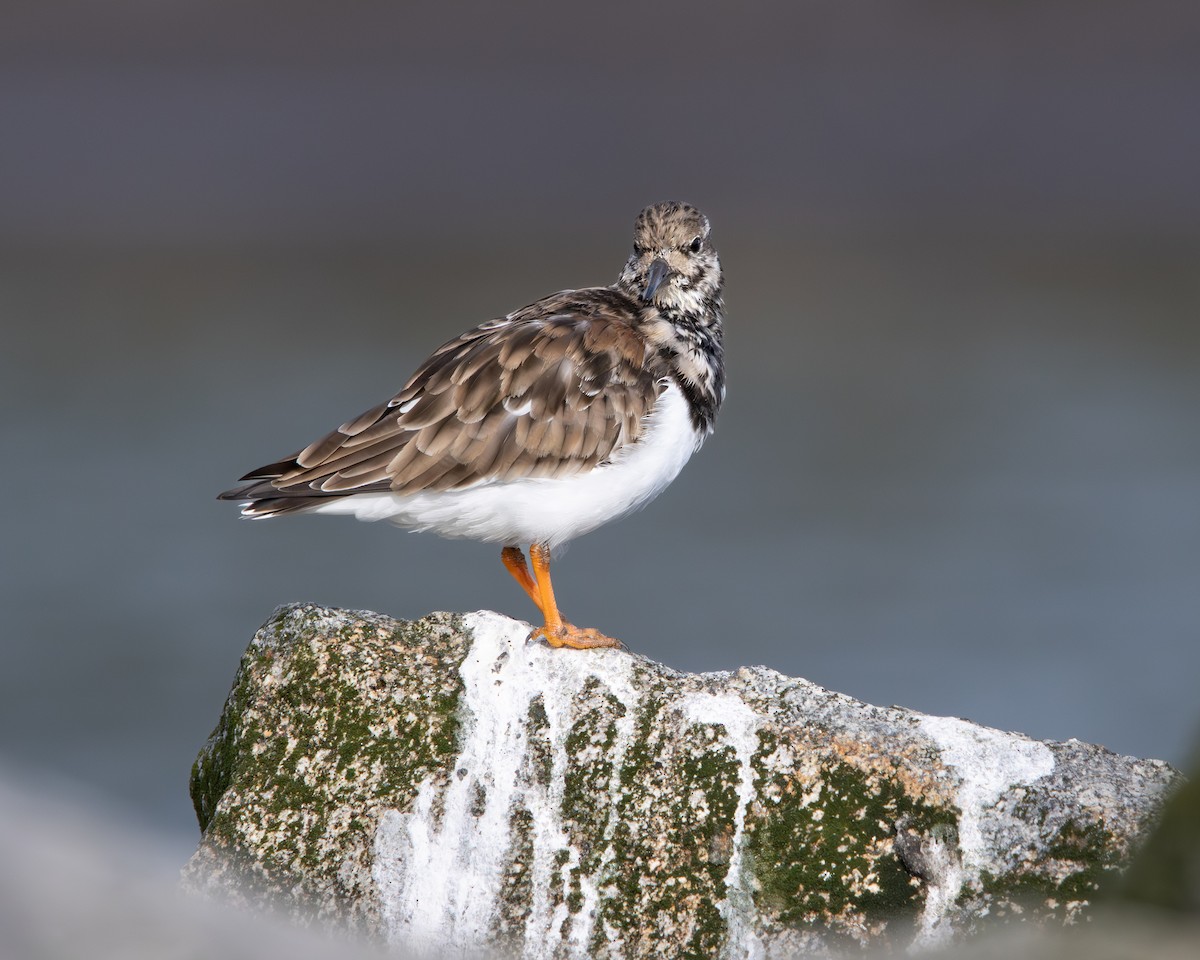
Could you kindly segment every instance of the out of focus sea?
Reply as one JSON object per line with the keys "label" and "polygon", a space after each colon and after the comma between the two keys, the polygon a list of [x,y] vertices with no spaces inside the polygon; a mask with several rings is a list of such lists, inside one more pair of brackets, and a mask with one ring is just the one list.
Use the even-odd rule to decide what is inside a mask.
{"label": "out of focus sea", "polygon": [[868,700],[1180,762],[1200,732],[1200,185],[1200,126],[1195,123],[1200,17],[1186,5],[1096,2],[1055,5],[794,5],[776,10],[620,3],[519,14],[500,5],[411,9],[371,4],[335,15],[322,4],[139,4],[10,4],[0,25],[0,559],[0,762],[5,780],[132,824],[164,862],[182,863],[198,839],[186,788],[190,763],[216,721],[243,648],[277,603],[306,600],[414,617],[439,609],[534,613],[489,548],[333,518],[246,523],[213,497],[248,469],[294,450],[393,392],[432,348],[466,328],[564,287],[611,282],[626,257],[634,215],[650,201],[683,198],[708,212],[727,275],[729,397],[713,438],[658,502],[577,542],[555,568],[559,599],[574,621],[622,637],[632,649],[686,671],[762,664]]}

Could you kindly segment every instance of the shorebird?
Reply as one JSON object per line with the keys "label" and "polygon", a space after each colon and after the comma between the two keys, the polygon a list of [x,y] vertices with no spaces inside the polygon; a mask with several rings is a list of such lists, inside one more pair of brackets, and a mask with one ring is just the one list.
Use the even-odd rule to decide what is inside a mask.
{"label": "shorebird", "polygon": [[[549,575],[553,549],[647,504],[671,482],[710,433],[724,397],[722,272],[707,218],[691,205],[668,201],[645,208],[636,219],[632,252],[614,284],[559,292],[468,331],[437,349],[395,395],[294,454],[245,474],[242,485],[218,495],[220,499],[242,501],[242,516],[259,519],[295,513],[348,514],[363,520],[387,520],[408,529],[502,544],[502,562],[540,611],[545,624],[531,633],[555,647],[590,648],[622,645],[595,629],[579,628],[562,618]],[[530,544],[531,575],[521,545]]]}

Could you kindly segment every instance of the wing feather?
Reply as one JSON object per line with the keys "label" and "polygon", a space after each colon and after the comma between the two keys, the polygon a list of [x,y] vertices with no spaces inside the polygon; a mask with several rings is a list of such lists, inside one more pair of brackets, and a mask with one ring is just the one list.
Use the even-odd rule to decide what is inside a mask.
{"label": "wing feather", "polygon": [[564,292],[470,331],[440,347],[391,400],[366,411],[295,455],[245,475],[251,483],[221,496],[263,500],[263,512],[281,512],[288,498],[304,499],[304,510],[328,497],[385,489],[401,493],[460,488],[488,481],[567,476],[598,466],[641,436],[645,419],[661,392],[665,374],[636,327],[638,306],[610,287]]}

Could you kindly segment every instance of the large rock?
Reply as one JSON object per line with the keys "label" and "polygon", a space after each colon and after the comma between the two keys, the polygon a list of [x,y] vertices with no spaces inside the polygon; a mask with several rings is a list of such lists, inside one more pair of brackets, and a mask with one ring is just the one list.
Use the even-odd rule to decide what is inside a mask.
{"label": "large rock", "polygon": [[1163,762],[1126,758],[1078,741],[1040,742],[959,720],[873,706],[761,667],[720,674],[684,675],[625,651],[560,651],[526,640],[530,626],[487,612],[401,623],[378,615],[300,605],[281,608],[252,640],[216,730],[196,761],[191,790],[204,836],[184,875],[191,886],[237,902],[274,903],[305,919],[336,921],[393,943],[442,948],[502,947],[527,957],[779,956],[856,944],[932,944],[997,921],[1065,922],[1080,918],[1104,875],[1119,869],[1154,818],[1175,772]]}

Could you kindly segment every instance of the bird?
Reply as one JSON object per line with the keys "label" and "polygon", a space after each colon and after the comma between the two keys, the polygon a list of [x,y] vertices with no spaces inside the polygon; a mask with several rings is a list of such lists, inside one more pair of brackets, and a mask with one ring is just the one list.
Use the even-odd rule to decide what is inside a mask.
{"label": "bird", "polygon": [[[618,639],[568,622],[557,605],[550,574],[551,556],[566,543],[644,506],[668,486],[711,433],[725,396],[723,274],[707,217],[690,204],[673,201],[646,206],[635,219],[632,250],[614,284],[561,291],[469,330],[433,351],[397,393],[294,454],[244,474],[240,484],[217,498],[241,503],[243,517],[261,519],[299,513],[349,515],[365,521],[386,520],[410,530],[500,544],[502,563],[539,610],[545,623],[529,635],[556,648],[588,649],[624,646]],[[522,545],[529,544],[529,566]]]}

